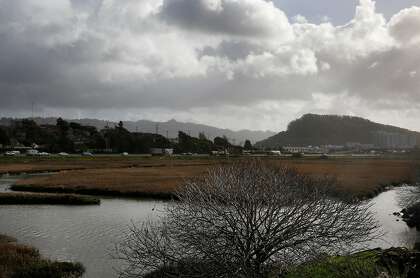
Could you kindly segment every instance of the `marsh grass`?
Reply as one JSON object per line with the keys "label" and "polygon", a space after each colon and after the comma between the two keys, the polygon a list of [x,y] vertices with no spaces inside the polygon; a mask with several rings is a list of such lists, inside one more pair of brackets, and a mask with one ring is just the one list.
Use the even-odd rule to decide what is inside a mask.
{"label": "marsh grass", "polygon": [[11,237],[0,235],[0,278],[72,278],[81,277],[85,271],[84,267],[80,263],[60,262],[52,261],[41,257],[39,251],[35,248],[10,242]]}
{"label": "marsh grass", "polygon": [[[119,158],[114,161],[109,159],[98,159],[97,164],[92,164],[88,161],[81,161],[78,167],[96,167],[94,168],[63,171],[52,175],[32,177],[18,181],[11,189],[21,191],[99,195],[165,199],[173,198],[173,193],[187,179],[194,177],[202,176],[208,168],[223,163],[228,164],[235,160],[207,160],[203,159],[195,160],[186,160],[170,158],[160,158],[140,159],[136,162],[132,159],[124,162]],[[338,159],[332,158],[327,160],[315,159],[304,159],[300,160],[286,159],[275,159],[267,158],[266,160],[274,164],[295,168],[298,172],[311,176],[329,176],[336,177],[338,182],[337,190],[363,198],[371,198],[382,192],[389,186],[412,182],[414,174],[412,161],[406,160],[364,159]],[[33,170],[44,164],[30,163]]]}

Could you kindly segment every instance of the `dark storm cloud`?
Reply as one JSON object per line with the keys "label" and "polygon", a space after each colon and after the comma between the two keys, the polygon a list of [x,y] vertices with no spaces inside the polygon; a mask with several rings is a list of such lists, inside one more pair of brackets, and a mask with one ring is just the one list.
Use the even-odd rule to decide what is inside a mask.
{"label": "dark storm cloud", "polygon": [[193,29],[199,31],[205,31],[231,35],[248,36],[267,36],[284,32],[287,37],[289,32],[288,19],[282,11],[274,8],[272,2],[245,0],[241,1],[217,0],[213,1],[203,0],[165,0],[160,12],[161,18],[170,24],[175,24],[184,28]]}

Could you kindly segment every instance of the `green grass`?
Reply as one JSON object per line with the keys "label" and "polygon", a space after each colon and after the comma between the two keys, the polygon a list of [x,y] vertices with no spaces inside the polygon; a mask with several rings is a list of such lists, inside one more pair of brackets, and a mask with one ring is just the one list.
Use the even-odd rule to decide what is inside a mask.
{"label": "green grass", "polygon": [[304,277],[309,278],[336,278],[340,277],[345,278],[359,277],[370,278],[377,277],[378,274],[377,263],[379,259],[379,254],[376,250],[371,250],[349,256],[340,256],[328,257],[319,261],[309,263],[297,267],[289,272],[285,277],[288,278],[300,278]]}
{"label": "green grass", "polygon": [[59,205],[100,205],[100,199],[88,196],[83,196],[70,194],[66,194],[32,193],[10,193],[0,193],[0,205],[31,205],[36,204]]}
{"label": "green grass", "polygon": [[[403,248],[392,248],[384,250],[378,249],[369,250],[347,256],[338,256],[326,257],[317,261],[308,263],[294,267],[283,277],[288,278],[299,278],[303,277],[308,278],[357,278],[361,277],[366,278],[389,277],[396,278],[420,277],[420,266],[418,262],[420,261],[420,253],[416,251]],[[385,272],[386,276],[379,276]]]}

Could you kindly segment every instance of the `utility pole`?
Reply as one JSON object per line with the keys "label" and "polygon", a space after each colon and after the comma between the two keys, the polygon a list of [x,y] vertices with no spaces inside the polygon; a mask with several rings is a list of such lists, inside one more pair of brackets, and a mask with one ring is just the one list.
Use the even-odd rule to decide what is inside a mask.
{"label": "utility pole", "polygon": [[156,135],[159,134],[159,126],[158,122],[155,126],[155,131]]}
{"label": "utility pole", "polygon": [[31,117],[33,121],[34,119],[34,101],[32,101],[31,104]]}
{"label": "utility pole", "polygon": [[167,129],[166,132],[166,138],[169,139],[169,134],[168,136],[169,133]]}

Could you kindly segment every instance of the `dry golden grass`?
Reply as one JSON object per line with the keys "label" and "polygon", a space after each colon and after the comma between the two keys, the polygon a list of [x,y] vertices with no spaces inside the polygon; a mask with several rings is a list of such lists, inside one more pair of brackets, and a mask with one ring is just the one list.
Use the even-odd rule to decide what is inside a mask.
{"label": "dry golden grass", "polygon": [[5,159],[5,158],[0,159],[0,175],[8,173],[11,174],[45,172],[52,171],[71,170],[97,169],[112,168],[148,167],[159,166],[188,165],[206,165],[215,161],[211,159],[196,159],[192,160],[176,159],[168,159],[164,157],[153,157],[131,156],[127,157],[111,156],[79,157],[66,157],[62,158],[58,157],[45,158],[29,157],[22,157]]}
{"label": "dry golden grass", "polygon": [[413,182],[415,178],[416,168],[416,164],[409,160],[393,160],[371,159],[335,159],[330,160],[294,160],[275,162],[295,168],[302,173],[314,176],[321,176],[326,175],[336,177],[339,183],[339,189],[353,193],[363,195],[383,186],[394,184]]}
{"label": "dry golden grass", "polygon": [[[90,169],[70,171],[63,171],[53,175],[20,180],[16,185],[27,185],[33,188],[59,188],[79,190],[85,189],[113,191],[125,193],[139,193],[143,192],[162,193],[173,192],[185,179],[203,175],[208,168],[215,165],[215,161],[196,160],[180,161],[165,159],[155,163],[143,164],[128,168],[116,168],[110,167],[100,168],[99,164],[95,169]],[[326,175],[336,177],[339,183],[339,188],[348,192],[362,195],[373,191],[385,185],[396,184],[412,181],[414,177],[414,170],[413,163],[408,160],[357,159],[303,160],[286,160],[266,159],[277,165],[284,165],[295,168],[302,173],[314,176],[321,176]]]}
{"label": "dry golden grass", "polygon": [[51,176],[35,177],[18,181],[17,185],[25,185],[49,187],[60,187],[78,189],[84,188],[117,191],[125,193],[136,192],[173,192],[176,188],[176,186],[180,184],[187,178],[203,175],[209,165],[189,166],[181,166],[163,166],[113,169],[113,168],[66,171],[55,174]]}

